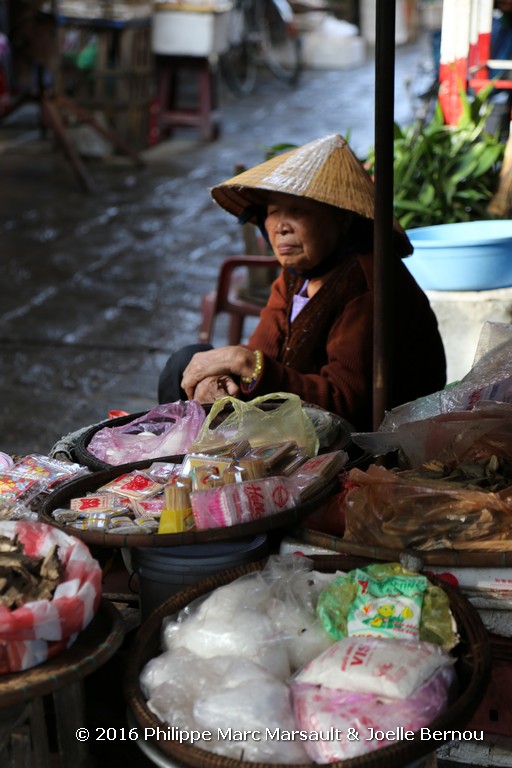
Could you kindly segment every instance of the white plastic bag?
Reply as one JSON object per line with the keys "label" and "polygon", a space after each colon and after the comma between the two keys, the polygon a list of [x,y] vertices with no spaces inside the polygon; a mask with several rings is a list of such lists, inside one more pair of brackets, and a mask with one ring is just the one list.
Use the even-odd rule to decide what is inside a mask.
{"label": "white plastic bag", "polygon": [[435,674],[438,670],[453,664],[455,660],[439,646],[427,642],[355,636],[342,639],[308,664],[296,675],[295,680],[304,683],[310,683],[330,688],[382,695],[397,698],[406,698]]}

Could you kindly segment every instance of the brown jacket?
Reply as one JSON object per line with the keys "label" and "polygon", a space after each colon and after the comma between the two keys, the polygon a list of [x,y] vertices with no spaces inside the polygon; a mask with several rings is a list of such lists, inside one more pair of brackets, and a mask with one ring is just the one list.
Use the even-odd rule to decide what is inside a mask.
{"label": "brown jacket", "polygon": [[[296,393],[306,402],[313,403],[344,417],[358,430],[372,429],[373,375],[373,258],[370,253],[358,257],[348,270],[342,266],[333,273],[330,280],[313,296],[291,325],[289,319],[293,297],[304,280],[283,271],[273,284],[269,301],[261,313],[259,323],[248,342],[249,347],[263,351],[264,361],[261,377],[250,393],[251,399],[265,393],[284,391]],[[397,259],[394,283],[393,362],[391,369],[391,408],[441,389],[446,382],[446,364],[444,351],[435,316],[424,293],[416,283],[403,263]]]}

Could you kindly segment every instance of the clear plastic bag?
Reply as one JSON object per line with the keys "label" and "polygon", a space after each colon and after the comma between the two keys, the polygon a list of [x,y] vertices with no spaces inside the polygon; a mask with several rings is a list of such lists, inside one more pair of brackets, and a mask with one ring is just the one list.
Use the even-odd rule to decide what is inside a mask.
{"label": "clear plastic bag", "polygon": [[173,403],[161,404],[142,416],[124,425],[116,427],[104,427],[94,434],[88,445],[88,450],[99,459],[111,465],[117,465],[152,458],[182,454],[186,452],[191,444],[197,437],[205,419],[205,411],[197,401],[177,401]]}
{"label": "clear plastic bag", "polygon": [[[449,691],[455,676],[452,666],[438,672],[407,699],[389,698],[356,692],[332,689],[302,684],[291,685],[293,710],[299,728],[308,732],[315,731],[337,733],[337,738],[326,740],[307,740],[304,745],[310,757],[317,763],[324,763],[350,759],[403,739],[405,733],[416,731],[429,725],[446,707],[449,697]],[[360,739],[347,739],[350,729],[354,729]],[[395,733],[397,738],[392,738],[391,733]],[[385,738],[386,732],[391,738]]]}
{"label": "clear plastic bag", "polygon": [[[191,450],[199,452],[208,448],[209,443],[218,441],[220,436],[227,440],[246,439],[253,447],[290,440],[295,441],[300,448],[304,448],[309,456],[314,456],[318,453],[319,442],[312,421],[302,406],[302,402],[298,395],[282,392],[276,392],[245,402],[233,397],[224,397],[214,403]],[[220,422],[217,418],[228,407],[232,408]],[[269,409],[264,408],[274,402],[277,407]]]}
{"label": "clear plastic bag", "polygon": [[260,664],[282,680],[334,642],[320,624],[315,611],[317,597],[324,585],[335,578],[335,574],[318,574],[312,570],[312,562],[306,558],[289,555],[271,557],[262,571],[245,576],[217,589],[206,598],[190,605],[175,618],[166,620],[163,631],[163,647],[169,650],[184,648],[204,658],[236,654]]}
{"label": "clear plastic bag", "polygon": [[419,550],[450,549],[456,550],[471,549],[503,550],[512,548],[510,533],[512,517],[512,489],[505,489],[497,493],[476,490],[441,480],[431,480],[404,472],[394,472],[373,464],[366,472],[354,468],[347,474],[350,487],[344,499],[345,521],[345,540],[375,546],[401,550],[409,547]]}
{"label": "clear plastic bag", "polygon": [[[254,762],[287,763],[303,763],[309,760],[301,745],[266,737],[266,728],[273,732],[277,729],[293,730],[294,726],[288,687],[257,664],[245,658],[234,656],[224,656],[205,659],[181,649],[174,652],[167,652],[147,663],[142,672],[140,680],[142,689],[148,700],[148,708],[167,724],[183,729],[187,735],[198,734],[194,746],[238,760],[242,759]],[[237,737],[245,731],[256,736]],[[205,733],[210,737],[206,740],[199,736]]]}
{"label": "clear plastic bag", "polygon": [[376,456],[385,454],[401,448],[400,427],[415,422],[431,419],[442,414],[473,409],[477,404],[485,401],[502,402],[508,403],[512,401],[512,325],[488,322],[483,325],[473,366],[463,379],[435,393],[401,405],[389,411],[385,416],[377,432],[373,433],[353,433],[352,438],[355,443]]}

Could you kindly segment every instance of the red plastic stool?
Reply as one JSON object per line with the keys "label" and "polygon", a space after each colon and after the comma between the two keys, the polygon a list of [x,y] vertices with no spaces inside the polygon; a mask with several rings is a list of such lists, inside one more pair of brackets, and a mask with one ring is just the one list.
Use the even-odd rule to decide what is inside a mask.
{"label": "red plastic stool", "polygon": [[[168,134],[176,127],[198,127],[204,140],[211,141],[218,137],[220,129],[219,90],[219,76],[217,62],[206,57],[182,56],[157,56],[159,124],[162,135]],[[195,89],[190,87],[196,85]]]}
{"label": "red plastic stool", "polygon": [[[216,288],[203,296],[201,302],[201,321],[199,331],[199,339],[201,343],[210,342],[212,338],[216,316],[220,313],[227,313],[230,319],[228,334],[228,344],[235,345],[240,343],[243,333],[244,318],[248,316],[258,317],[270,292],[270,285],[277,275],[279,264],[274,256],[250,255],[245,255],[238,257],[230,257],[224,260],[221,266]],[[241,289],[239,274],[242,267],[248,270],[256,270],[260,272],[266,285],[266,295],[264,300],[260,294],[252,296]]]}

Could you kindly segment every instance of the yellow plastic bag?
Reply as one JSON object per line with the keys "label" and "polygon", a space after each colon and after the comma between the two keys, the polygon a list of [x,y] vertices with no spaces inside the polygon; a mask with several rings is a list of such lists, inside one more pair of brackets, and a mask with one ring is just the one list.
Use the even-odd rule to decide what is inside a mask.
{"label": "yellow plastic bag", "polygon": [[[312,421],[303,408],[301,399],[293,393],[278,392],[259,397],[247,402],[228,396],[214,402],[195,442],[190,446],[189,451],[199,451],[206,448],[209,443],[216,443],[221,439],[229,441],[245,438],[254,447],[265,444],[293,440],[311,456],[317,455],[319,446],[318,438]],[[224,418],[219,418],[224,410],[227,412]]]}

